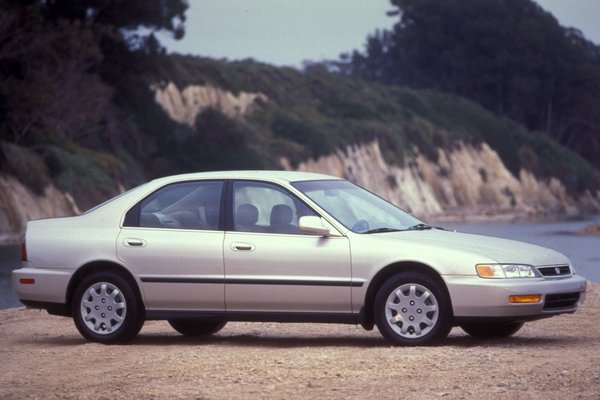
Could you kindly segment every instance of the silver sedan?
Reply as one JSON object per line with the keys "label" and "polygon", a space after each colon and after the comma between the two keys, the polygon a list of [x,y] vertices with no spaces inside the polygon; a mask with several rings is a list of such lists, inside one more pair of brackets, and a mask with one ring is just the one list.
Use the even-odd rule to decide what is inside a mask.
{"label": "silver sedan", "polygon": [[568,258],[555,251],[520,242],[447,231],[427,224],[371,193],[347,181],[327,175],[276,171],[240,171],[188,174],[157,179],[122,194],[79,216],[30,221],[22,248],[23,266],[12,274],[13,288],[25,305],[45,309],[54,314],[72,317],[79,332],[89,340],[105,343],[124,342],[136,337],[145,320],[168,320],[172,327],[184,335],[207,335],[217,332],[229,321],[327,322],[358,324],[369,330],[376,325],[383,336],[396,345],[421,345],[435,343],[445,338],[453,326],[459,326],[474,337],[502,337],[514,334],[527,321],[576,311],[584,300],[587,280],[577,275]]}

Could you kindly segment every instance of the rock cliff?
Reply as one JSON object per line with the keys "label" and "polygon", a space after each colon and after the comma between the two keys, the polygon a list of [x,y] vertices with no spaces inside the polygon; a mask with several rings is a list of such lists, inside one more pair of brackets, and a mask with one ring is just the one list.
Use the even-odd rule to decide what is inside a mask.
{"label": "rock cliff", "polygon": [[[477,146],[463,143],[450,149],[438,149],[437,161],[433,161],[418,153],[406,161],[402,167],[388,163],[383,157],[379,142],[375,141],[349,146],[317,159],[307,160],[294,167],[288,159],[282,157],[280,164],[282,168],[324,173],[345,178],[369,189],[421,217],[447,218],[486,216],[517,216],[568,215],[586,211],[600,212],[600,193],[588,193],[577,198],[570,196],[563,183],[554,178],[542,180],[526,169],[521,169],[517,178],[508,170],[497,153],[485,143]],[[208,108],[215,108],[232,118],[240,118],[249,113],[257,100],[268,102],[267,96],[261,93],[251,93],[241,92],[236,95],[223,89],[209,85],[190,85],[181,90],[174,84],[170,82],[153,85],[156,102],[176,121],[192,125],[199,113]]]}
{"label": "rock cliff", "polygon": [[47,186],[44,190],[44,194],[40,196],[35,194],[27,187],[10,175],[6,175],[0,174],[0,244],[18,242],[25,229],[26,223],[30,220],[48,217],[67,216],[79,214],[80,211],[70,195],[61,192],[52,185]]}
{"label": "rock cliff", "polygon": [[218,109],[226,115],[232,118],[238,118],[246,114],[257,100],[267,101],[267,96],[261,93],[253,93],[241,92],[236,95],[234,93],[209,85],[190,85],[181,90],[172,82],[157,84],[151,86],[151,90],[155,92],[155,101],[162,106],[162,107],[173,120],[192,126],[195,122],[197,115],[204,110],[210,108]]}
{"label": "rock cliff", "polygon": [[537,216],[548,214],[575,214],[581,211],[600,211],[600,193],[593,195],[589,193],[579,198],[569,196],[563,184],[558,179],[539,180],[529,171],[521,169],[518,179],[509,172],[496,152],[484,143],[479,146],[462,144],[450,150],[439,149],[437,163],[418,153],[406,162],[404,167],[390,164],[384,159],[378,141],[351,146],[332,154],[300,163],[294,169],[287,159],[281,158],[282,168],[330,174],[348,179],[376,193],[420,217],[446,218],[506,215],[521,215]]}
{"label": "rock cliff", "polygon": [[[369,189],[420,217],[433,219],[508,216],[551,216],[600,211],[600,192],[574,196],[567,191],[563,183],[556,178],[540,179],[526,169],[521,169],[517,177],[507,169],[496,151],[485,143],[479,145],[460,143],[448,149],[438,149],[435,161],[414,150],[401,167],[384,159],[378,140],[339,148],[330,154],[294,165],[286,158],[279,159],[282,169],[319,172],[345,178]],[[69,194],[62,193],[52,185],[46,186],[43,195],[38,195],[9,174],[0,174],[0,243],[19,241],[28,220],[39,218],[79,214],[79,209]],[[231,118],[241,118],[250,113],[257,101],[265,102],[270,101],[265,94],[241,92],[236,94],[214,86],[191,85],[181,90],[171,82],[152,85],[156,101],[172,119],[185,124],[193,125],[198,114],[209,108],[216,108]]]}

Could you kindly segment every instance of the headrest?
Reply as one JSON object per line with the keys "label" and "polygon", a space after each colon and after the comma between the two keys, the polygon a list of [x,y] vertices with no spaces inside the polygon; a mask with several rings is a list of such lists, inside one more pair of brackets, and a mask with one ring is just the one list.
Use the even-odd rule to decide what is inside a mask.
{"label": "headrest", "polygon": [[235,221],[236,225],[253,225],[257,223],[258,219],[258,209],[254,205],[248,204],[241,204],[237,209],[235,217]]}

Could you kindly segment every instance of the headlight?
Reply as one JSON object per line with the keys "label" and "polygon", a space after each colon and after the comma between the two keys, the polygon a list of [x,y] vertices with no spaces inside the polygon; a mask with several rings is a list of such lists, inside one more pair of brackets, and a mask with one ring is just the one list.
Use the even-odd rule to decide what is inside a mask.
{"label": "headlight", "polygon": [[479,277],[486,278],[500,279],[503,278],[533,278],[538,276],[534,267],[529,265],[513,264],[476,264],[476,270]]}

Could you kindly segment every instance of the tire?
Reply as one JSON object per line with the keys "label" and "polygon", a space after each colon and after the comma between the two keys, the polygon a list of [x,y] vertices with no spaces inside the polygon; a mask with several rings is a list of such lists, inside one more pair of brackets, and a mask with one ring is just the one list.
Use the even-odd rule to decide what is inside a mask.
{"label": "tire", "polygon": [[172,328],[183,335],[190,336],[207,336],[218,332],[226,325],[226,321],[214,321],[199,319],[174,319],[168,321]]}
{"label": "tire", "polygon": [[74,293],[72,304],[72,314],[76,327],[83,337],[91,341],[107,344],[122,343],[132,340],[139,332],[144,322],[143,310],[134,290],[127,280],[119,274],[111,272],[97,272],[84,279],[77,287]]}
{"label": "tire", "polygon": [[502,338],[511,336],[520,330],[524,323],[522,322],[513,322],[509,323],[472,323],[461,325],[461,328],[469,335],[475,338],[483,339]]}
{"label": "tire", "polygon": [[388,279],[379,289],[375,298],[374,307],[375,321],[379,330],[384,337],[396,345],[417,346],[434,344],[446,338],[451,328],[452,315],[450,301],[443,285],[428,275],[423,273],[410,271],[400,273]]}

